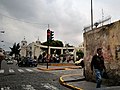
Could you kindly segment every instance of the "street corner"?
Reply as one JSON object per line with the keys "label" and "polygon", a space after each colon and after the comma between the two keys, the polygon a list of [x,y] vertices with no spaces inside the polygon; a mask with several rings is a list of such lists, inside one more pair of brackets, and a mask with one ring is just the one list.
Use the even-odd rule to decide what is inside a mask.
{"label": "street corner", "polygon": [[39,67],[37,68],[38,70],[47,71],[60,70],[70,70],[77,69],[81,69],[83,68],[76,66],[78,67],[51,67],[53,68],[49,67],[48,68],[46,67]]}
{"label": "street corner", "polygon": [[62,75],[59,79],[60,84],[71,89],[76,90],[83,90],[83,89],[75,86],[67,83],[69,81],[71,81],[71,76],[81,76],[78,74],[70,74],[68,75]]}
{"label": "street corner", "polygon": [[37,68],[38,70],[47,71],[60,70],[65,70],[65,68]]}
{"label": "street corner", "polygon": [[49,66],[77,66],[73,63],[50,63]]}

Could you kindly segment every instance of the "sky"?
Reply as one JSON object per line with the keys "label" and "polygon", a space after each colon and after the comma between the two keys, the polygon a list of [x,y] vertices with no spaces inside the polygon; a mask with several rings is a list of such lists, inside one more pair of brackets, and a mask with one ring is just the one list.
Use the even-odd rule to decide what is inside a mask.
{"label": "sky", "polygon": [[[38,38],[39,37],[40,42],[45,42],[47,39],[47,35],[48,23],[49,25],[49,29],[54,32],[54,40],[59,40],[63,42],[65,44],[69,43],[69,44],[74,46],[78,46],[84,41],[83,39],[84,27],[89,26],[91,23],[91,0],[0,0],[0,31],[5,31],[5,33],[0,33],[0,41],[4,40],[4,42],[0,42],[0,47],[4,48],[9,51],[9,47],[12,47],[14,43],[19,43],[25,38],[28,43],[35,42]],[[119,13],[120,4],[119,6],[120,0],[93,0],[93,22],[95,22],[99,21],[108,17],[111,17],[111,19],[108,23],[114,22],[119,20],[120,18],[120,11]]]}

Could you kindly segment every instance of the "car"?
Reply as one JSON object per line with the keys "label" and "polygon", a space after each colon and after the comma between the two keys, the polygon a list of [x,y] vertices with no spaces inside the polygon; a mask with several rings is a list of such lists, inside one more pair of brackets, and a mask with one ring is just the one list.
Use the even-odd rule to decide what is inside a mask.
{"label": "car", "polygon": [[83,69],[84,65],[84,62],[82,58],[77,61],[75,63],[76,66],[81,66]]}
{"label": "car", "polygon": [[38,63],[36,62],[38,61],[31,58],[27,57],[28,58],[25,58],[18,63],[19,68],[20,67],[25,66],[23,67],[28,67],[31,66],[29,67],[35,66],[36,68]]}
{"label": "car", "polygon": [[7,64],[13,64],[13,60],[9,60],[11,59],[7,60]]}

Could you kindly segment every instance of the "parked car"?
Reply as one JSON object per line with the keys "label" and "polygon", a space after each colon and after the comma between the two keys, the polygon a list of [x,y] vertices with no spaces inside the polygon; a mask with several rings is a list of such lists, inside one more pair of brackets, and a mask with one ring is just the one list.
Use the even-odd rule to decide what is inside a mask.
{"label": "parked car", "polygon": [[7,64],[13,64],[13,60],[8,59],[7,62]]}
{"label": "parked car", "polygon": [[83,69],[84,65],[84,62],[82,58],[80,59],[74,63],[76,64],[74,65],[81,66]]}
{"label": "parked car", "polygon": [[21,66],[26,66],[24,67],[29,66],[33,66],[37,67],[37,63],[38,65],[37,61],[31,58],[27,57],[27,58],[22,59],[24,60],[19,61],[18,66],[23,67]]}

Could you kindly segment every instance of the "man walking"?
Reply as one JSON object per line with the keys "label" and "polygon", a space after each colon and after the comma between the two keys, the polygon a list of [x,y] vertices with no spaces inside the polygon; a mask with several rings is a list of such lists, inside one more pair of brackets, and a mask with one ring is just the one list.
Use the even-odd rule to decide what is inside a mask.
{"label": "man walking", "polygon": [[101,86],[102,81],[103,71],[107,71],[106,70],[104,63],[104,57],[102,55],[102,48],[98,48],[97,50],[97,54],[93,56],[91,63],[91,69],[93,73],[93,67],[95,72],[96,78],[96,84],[97,82],[96,88],[100,88]]}

